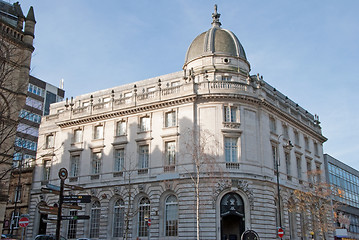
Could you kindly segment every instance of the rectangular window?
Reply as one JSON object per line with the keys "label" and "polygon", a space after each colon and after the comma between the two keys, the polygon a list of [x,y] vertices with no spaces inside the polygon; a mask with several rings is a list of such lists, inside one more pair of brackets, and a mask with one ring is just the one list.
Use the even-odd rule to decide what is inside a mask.
{"label": "rectangular window", "polygon": [[304,137],[305,145],[305,150],[308,150],[309,152],[309,141],[308,137]]}
{"label": "rectangular window", "polygon": [[54,146],[54,135],[50,134],[52,135],[47,135],[46,138],[45,148],[53,148]]}
{"label": "rectangular window", "polygon": [[318,145],[319,144],[315,142],[314,145],[314,151],[315,155],[319,155]]}
{"label": "rectangular window", "polygon": [[299,134],[296,130],[294,133],[294,141],[296,145],[300,145],[299,138]]}
{"label": "rectangular window", "polygon": [[94,139],[103,139],[104,134],[103,129],[104,129],[103,125],[97,125],[99,126],[95,126],[94,133]]}
{"label": "rectangular window", "polygon": [[39,129],[34,127],[32,127],[28,125],[23,123],[19,123],[17,127],[17,131],[23,133],[37,137],[38,137],[38,133]]}
{"label": "rectangular window", "polygon": [[71,155],[71,159],[70,162],[71,160],[70,176],[73,177],[77,177],[79,174],[79,167],[80,155],[73,155],[72,157]]}
{"label": "rectangular window", "polygon": [[[67,238],[70,239],[76,239],[77,225],[77,220],[69,220],[68,227],[68,233]],[[70,210],[70,216],[77,216],[77,211],[73,210]]]}
{"label": "rectangular window", "polygon": [[139,169],[144,169],[148,168],[149,162],[149,145],[141,145],[139,148]]}
{"label": "rectangular window", "polygon": [[21,201],[21,197],[22,187],[21,185],[17,186],[16,185],[14,196],[14,202],[19,202]]}
{"label": "rectangular window", "polygon": [[174,111],[169,112],[165,113],[165,127],[172,127],[176,126],[176,112]]}
{"label": "rectangular window", "polygon": [[287,139],[289,139],[289,137],[288,126],[286,125],[282,125],[283,127],[283,137]]}
{"label": "rectangular window", "polygon": [[74,131],[74,141],[75,143],[79,143],[82,142],[83,133],[82,129],[78,129]]}
{"label": "rectangular window", "polygon": [[230,76],[222,76],[222,81],[231,81],[232,77]]}
{"label": "rectangular window", "polygon": [[50,179],[51,162],[52,161],[47,160],[48,161],[44,161],[44,170],[43,179],[46,181]]}
{"label": "rectangular window", "polygon": [[125,151],[124,149],[116,149],[115,152],[115,164],[114,169],[115,167],[114,171],[119,172],[124,170]]}
{"label": "rectangular window", "polygon": [[291,167],[290,156],[289,152],[285,152],[285,156],[286,168],[286,172],[287,176],[290,176],[291,174]]}
{"label": "rectangular window", "polygon": [[317,183],[320,183],[321,181],[321,167],[318,163],[316,166],[316,177]]}
{"label": "rectangular window", "polygon": [[165,164],[168,165],[175,165],[176,163],[176,158],[175,160],[176,154],[176,142],[174,141],[170,141],[172,142],[166,142],[165,145],[165,147],[166,160]]}
{"label": "rectangular window", "polygon": [[269,117],[269,124],[270,132],[275,133],[276,133],[276,122],[274,118],[273,117]]}
{"label": "rectangular window", "polygon": [[311,176],[312,174],[311,170],[312,172],[311,166],[311,162],[309,161],[307,161],[307,172],[308,182],[311,183],[312,183],[312,177]]}
{"label": "rectangular window", "polygon": [[272,145],[272,157],[274,169],[277,170],[277,146]]}
{"label": "rectangular window", "polygon": [[144,117],[141,117],[140,120],[140,131],[142,132],[151,130],[150,129],[150,117],[146,117],[148,116]]}
{"label": "rectangular window", "polygon": [[100,174],[101,168],[102,153],[100,152],[96,152],[92,154],[92,174]]}
{"label": "rectangular window", "polygon": [[302,178],[302,171],[301,162],[301,158],[299,157],[296,158],[297,166],[297,176],[300,181]]}
{"label": "rectangular window", "polygon": [[43,103],[42,102],[32,98],[28,97],[26,99],[26,105],[37,109],[42,111],[43,107]]}
{"label": "rectangular window", "polygon": [[121,121],[117,122],[117,136],[121,136],[126,135],[126,131],[127,125],[126,121]]}
{"label": "rectangular window", "polygon": [[19,228],[19,212],[12,212],[11,217],[11,222],[12,228],[16,229]]}
{"label": "rectangular window", "polygon": [[224,106],[224,121],[227,122],[238,122],[237,120],[237,116],[238,108],[234,106]]}
{"label": "rectangular window", "polygon": [[238,138],[230,137],[225,137],[224,141],[225,145],[225,158],[226,162],[238,162],[238,148],[237,144],[238,142]]}

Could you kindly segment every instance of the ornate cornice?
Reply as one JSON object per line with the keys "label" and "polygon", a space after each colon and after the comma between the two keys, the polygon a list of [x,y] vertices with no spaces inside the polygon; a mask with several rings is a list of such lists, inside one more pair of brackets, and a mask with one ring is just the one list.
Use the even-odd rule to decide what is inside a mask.
{"label": "ornate cornice", "polygon": [[74,126],[82,124],[105,120],[117,117],[125,116],[131,114],[135,114],[143,112],[155,110],[167,107],[180,105],[190,103],[195,101],[197,95],[193,95],[170,100],[158,102],[146,105],[136,106],[132,108],[121,110],[116,110],[109,112],[101,114],[88,116],[83,118],[74,119],[61,122],[58,122],[57,125],[62,128]]}

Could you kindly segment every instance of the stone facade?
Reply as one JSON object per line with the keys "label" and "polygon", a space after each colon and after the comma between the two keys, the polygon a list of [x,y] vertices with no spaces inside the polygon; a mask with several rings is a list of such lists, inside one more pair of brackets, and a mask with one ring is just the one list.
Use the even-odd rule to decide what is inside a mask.
{"label": "stone facade", "polygon": [[0,3],[0,29],[1,33],[0,42],[0,130],[0,171],[1,175],[0,180],[0,231],[1,233],[4,220],[5,209],[8,199],[9,174],[11,170],[14,151],[14,145],[15,137],[18,121],[19,112],[25,103],[27,86],[29,81],[29,73],[32,53],[34,49],[33,45],[35,20],[32,6],[29,10],[27,17],[24,16],[19,3],[10,4],[1,0]]}
{"label": "stone facade", "polygon": [[[40,190],[48,183],[59,185],[58,170],[66,167],[69,172],[68,184],[82,186],[84,190],[68,190],[65,194],[87,194],[92,196],[92,203],[79,204],[83,208],[74,214],[91,216],[90,220],[62,221],[61,235],[71,238],[86,237],[97,239],[119,239],[126,236],[130,239],[163,239],[195,239],[198,233],[201,239],[238,239],[245,230],[255,230],[262,239],[276,239],[276,229],[280,219],[286,231],[285,239],[309,239],[301,227],[299,213],[289,213],[287,205],[293,190],[305,188],[310,182],[306,171],[324,169],[322,145],[327,139],[322,135],[318,119],[267,83],[258,75],[249,75],[250,67],[240,42],[233,33],[220,27],[219,16],[215,8],[211,29],[196,38],[187,52],[185,64],[182,71],[84,95],[52,105],[50,114],[41,123],[38,150],[39,158],[36,163],[29,215],[32,223],[28,228],[27,237],[31,238],[39,233],[55,233],[55,224],[44,224],[42,219],[48,217],[39,212],[39,205],[53,206],[58,200],[57,195],[45,194]],[[280,161],[279,172],[281,218],[278,217],[276,161]],[[48,145],[48,139],[54,139],[54,145]],[[151,227],[147,227],[147,218],[151,218]],[[65,209],[62,215],[70,215],[69,210]],[[294,144],[292,150],[288,149],[291,140]]]}

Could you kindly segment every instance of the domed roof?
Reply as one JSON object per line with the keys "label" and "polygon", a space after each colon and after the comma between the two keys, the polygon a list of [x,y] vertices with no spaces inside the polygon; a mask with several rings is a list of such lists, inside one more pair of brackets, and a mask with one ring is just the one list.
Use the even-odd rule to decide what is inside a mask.
{"label": "domed roof", "polygon": [[221,55],[237,57],[247,60],[244,49],[236,36],[231,31],[221,28],[221,24],[219,21],[220,14],[217,11],[217,7],[215,4],[215,11],[212,15],[213,20],[212,27],[207,31],[202,33],[193,40],[187,51],[185,61],[185,65],[192,60],[203,56],[216,54],[217,55]]}

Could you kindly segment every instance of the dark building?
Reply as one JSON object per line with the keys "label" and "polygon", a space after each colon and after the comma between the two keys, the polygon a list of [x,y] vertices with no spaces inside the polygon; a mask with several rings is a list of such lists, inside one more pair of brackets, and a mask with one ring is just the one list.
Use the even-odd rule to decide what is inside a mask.
{"label": "dark building", "polygon": [[0,0],[0,29],[1,33],[0,42],[0,164],[0,233],[4,222],[4,217],[6,206],[8,199],[9,174],[12,168],[12,161],[14,153],[14,143],[19,121],[19,113],[25,104],[27,88],[29,81],[29,73],[31,62],[31,57],[34,50],[33,44],[35,24],[36,24],[34,12],[31,6],[26,17],[23,13],[19,3],[17,2],[13,4]]}
{"label": "dark building", "polygon": [[59,88],[30,75],[25,106],[21,110],[19,116],[19,123],[17,129],[15,144],[15,151],[13,161],[13,170],[10,177],[9,194],[9,198],[6,210],[3,233],[10,233],[20,236],[18,220],[20,216],[28,213],[29,197],[32,182],[34,165],[33,164],[36,157],[36,153],[38,138],[38,132],[42,117],[49,114],[50,104],[63,100],[65,93],[63,89]]}

